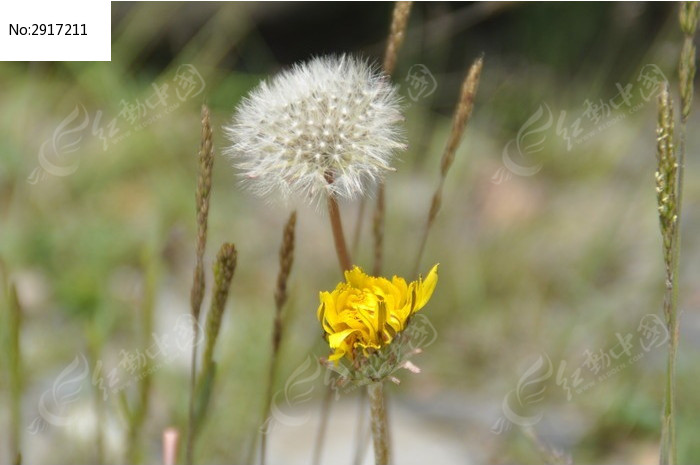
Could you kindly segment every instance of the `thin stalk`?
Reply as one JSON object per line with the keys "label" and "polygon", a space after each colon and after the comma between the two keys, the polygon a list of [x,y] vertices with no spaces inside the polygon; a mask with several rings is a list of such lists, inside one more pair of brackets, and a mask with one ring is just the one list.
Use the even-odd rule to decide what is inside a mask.
{"label": "thin stalk", "polygon": [[676,362],[679,343],[679,330],[677,316],[679,293],[679,278],[681,239],[680,232],[681,221],[682,190],[684,167],[685,143],[685,124],[682,122],[680,129],[677,181],[676,203],[677,207],[677,219],[674,232],[672,261],[672,279],[666,283],[666,295],[664,299],[665,312],[668,316],[667,323],[670,337],[668,351],[666,379],[666,389],[664,407],[664,421],[662,431],[662,448],[665,452],[662,457],[661,463],[667,465],[675,465],[677,461],[676,430]]}
{"label": "thin stalk", "polygon": [[440,174],[440,180],[431,200],[431,204],[423,231],[414,263],[413,275],[417,276],[429,233],[442,204],[442,196],[446,177],[453,163],[467,124],[471,115],[483,65],[483,58],[478,58],[472,65],[463,82],[459,99],[455,108],[452,121],[452,128],[441,159]]}
{"label": "thin stalk", "polygon": [[12,463],[17,464],[21,463],[21,403],[22,381],[22,371],[20,349],[20,338],[22,319],[22,313],[14,283],[7,286],[9,305],[9,333],[10,365],[9,369],[10,379],[10,396],[11,408],[10,415],[11,419],[10,424],[10,451]]}
{"label": "thin stalk", "polygon": [[337,201],[332,195],[328,195],[328,209],[330,222],[333,235],[334,243],[342,274],[352,268],[352,261],[349,255],[344,235],[340,213]]}
{"label": "thin stalk", "polygon": [[377,196],[377,200],[373,220],[374,253],[373,276],[380,276],[383,262],[383,244],[384,234],[385,212],[385,186],[383,183],[378,187]]}
{"label": "thin stalk", "polygon": [[353,461],[353,465],[359,465],[363,462],[367,437],[367,431],[365,427],[366,420],[367,398],[367,394],[365,390],[360,390],[358,398],[358,408],[357,421],[355,435],[355,455]]}
{"label": "thin stalk", "polygon": [[375,382],[367,386],[367,390],[369,399],[371,416],[371,423],[375,456],[375,465],[388,465],[390,452],[389,447],[387,418],[383,390],[383,382]]}
{"label": "thin stalk", "polygon": [[[667,326],[670,338],[668,348],[666,379],[663,420],[662,424],[661,455],[660,464],[665,465],[675,465],[677,461],[676,432],[676,411],[675,407],[676,399],[676,361],[679,342],[679,329],[677,319],[677,312],[679,289],[678,281],[680,256],[680,221],[676,225],[672,258],[673,262],[672,278],[666,282],[666,288],[664,300],[664,312],[667,317]],[[682,170],[679,165],[679,182]],[[677,198],[679,208],[680,206],[680,197]],[[680,214],[677,219],[680,220]]]}
{"label": "thin stalk", "polygon": [[[197,368],[196,364],[198,355],[197,344],[193,342],[191,358],[190,381],[190,392],[188,410],[188,423],[186,443],[186,454],[185,463],[188,465],[193,465],[194,436],[195,414],[195,400],[196,380]],[[193,341],[197,341],[199,337],[199,325],[195,319],[193,322]]]}
{"label": "thin stalk", "polygon": [[357,217],[353,234],[351,246],[351,251],[353,255],[356,254],[358,249],[360,236],[362,231],[362,227],[364,222],[364,215],[366,207],[366,202],[365,198],[360,199],[360,204],[358,208]]}
{"label": "thin stalk", "polygon": [[[277,370],[278,358],[274,353],[269,368],[267,378],[267,386],[266,388],[263,412],[263,426],[270,414],[271,405],[272,391],[274,383],[275,374]],[[265,465],[266,461],[267,439],[268,431],[264,430],[263,429],[260,440],[260,464]],[[254,448],[250,449],[254,451]]]}
{"label": "thin stalk", "polygon": [[[206,244],[208,224],[208,217],[213,165],[213,152],[212,131],[210,121],[210,113],[207,107],[203,105],[201,113],[201,123],[202,121],[200,148],[198,154],[199,169],[197,186],[195,195],[197,222],[196,261],[190,298],[193,326],[194,342],[199,340],[199,316],[203,299],[205,286],[205,280],[203,268],[203,260]],[[186,444],[186,455],[185,459],[186,465],[193,465],[195,425],[195,405],[197,366],[197,344],[193,342],[190,372],[190,386],[188,412],[188,422]]]}
{"label": "thin stalk", "polygon": [[[283,334],[283,310],[288,297],[287,289],[289,276],[292,268],[294,256],[296,218],[296,211],[292,211],[285,226],[279,253],[279,269],[274,297],[275,303],[275,317],[273,325],[272,346],[272,353],[268,373],[262,420],[262,424],[265,425],[270,414],[272,395],[279,358],[279,351]],[[260,451],[260,465],[265,465],[266,461],[267,437],[268,432],[263,429],[261,438]]]}
{"label": "thin stalk", "polygon": [[[667,275],[664,307],[670,339],[669,343],[661,442],[660,461],[661,465],[675,465],[677,461],[676,430],[676,376],[675,371],[677,354],[679,343],[679,330],[677,312],[680,282],[679,277],[680,263],[682,206],[686,143],[686,123],[692,108],[696,67],[694,38],[698,20],[698,2],[683,2],[680,6],[679,18],[680,28],[684,35],[684,42],[681,50],[678,67],[681,102],[679,135],[675,179],[675,186],[671,186],[671,201],[675,200],[675,205],[671,204],[674,223],[670,236],[671,246],[670,263],[666,260]],[[661,96],[659,134],[671,138],[666,144],[659,142],[659,153],[663,160],[664,150],[673,152],[673,111],[667,87],[664,87]],[[664,232],[664,220],[662,211],[662,235]],[[669,255],[666,248],[665,256]],[[664,246],[668,239],[665,237]],[[662,208],[664,202],[660,202]]]}
{"label": "thin stalk", "polygon": [[[412,1],[397,1],[394,5],[387,43],[382,67],[386,75],[390,76],[394,73],[399,52],[405,39],[405,34],[412,6]],[[385,221],[385,183],[381,182],[378,187],[376,204],[373,219],[374,257],[373,274],[378,277],[381,273],[383,258],[384,227]]]}
{"label": "thin stalk", "polygon": [[676,465],[675,427],[675,365],[678,342],[677,309],[679,280],[678,276],[680,252],[680,224],[681,212],[679,208],[679,180],[682,174],[682,165],[679,161],[674,143],[674,118],[673,105],[667,84],[663,84],[660,89],[657,134],[657,156],[658,166],[655,175],[657,199],[661,231],[663,242],[663,255],[665,267],[665,290],[663,308],[667,327],[670,337],[668,349],[668,355],[661,435],[660,462],[663,465]]}
{"label": "thin stalk", "polygon": [[[105,418],[104,405],[104,399],[103,394],[98,383],[92,382],[93,390],[94,407],[97,419],[94,432],[95,446],[95,451],[94,464],[101,465],[104,463],[104,436],[103,427]],[[91,360],[91,366],[101,365],[100,356],[102,344],[101,337],[98,330],[93,329],[93,333],[90,335],[89,348],[89,353]]]}
{"label": "thin stalk", "polygon": [[[139,441],[144,422],[148,414],[150,402],[150,391],[152,378],[150,361],[147,357],[138,386],[138,402],[134,410],[129,416],[126,463],[133,464],[141,463],[142,459]],[[146,248],[142,256],[142,264],[144,272],[144,292],[140,315],[141,319],[141,348],[145,351],[148,346],[153,330],[153,315],[156,292],[158,268],[157,263],[157,255],[152,248]]]}
{"label": "thin stalk", "polygon": [[322,402],[320,420],[314,447],[312,463],[314,465],[320,465],[323,446],[330,412],[331,402],[333,394],[333,390],[329,384],[326,391]]}

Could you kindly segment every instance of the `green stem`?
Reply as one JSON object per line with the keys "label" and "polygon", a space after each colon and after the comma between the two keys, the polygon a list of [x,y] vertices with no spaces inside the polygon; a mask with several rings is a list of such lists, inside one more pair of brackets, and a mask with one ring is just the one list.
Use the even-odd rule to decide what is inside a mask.
{"label": "green stem", "polygon": [[681,243],[681,221],[683,189],[683,179],[685,159],[686,122],[683,118],[680,125],[677,180],[676,204],[677,217],[673,239],[671,276],[667,278],[664,307],[670,339],[669,340],[663,420],[662,425],[661,452],[660,465],[675,465],[677,461],[676,432],[675,418],[676,414],[675,403],[676,389],[675,370],[677,354],[679,343],[679,331],[677,317],[679,286],[680,253]]}
{"label": "green stem", "polygon": [[[269,366],[266,390],[264,400],[264,404],[262,420],[262,425],[267,426],[267,422],[270,415],[272,398],[272,392],[275,381],[275,374],[277,370],[278,360],[278,351],[274,350]],[[266,427],[261,432],[260,455],[260,465],[266,465],[267,438],[268,432]]]}
{"label": "green stem", "polygon": [[197,371],[196,367],[198,343],[197,343],[199,326],[196,319],[193,324],[193,333],[194,335],[192,351],[190,377],[190,393],[188,411],[188,424],[186,448],[186,456],[185,463],[188,465],[193,465],[195,429],[195,405],[196,375]]}
{"label": "green stem", "polygon": [[10,443],[10,450],[12,463],[21,463],[21,430],[20,426],[21,418],[21,409],[22,373],[20,347],[20,337],[22,318],[21,309],[14,284],[6,286],[9,296],[9,318],[10,336],[9,340],[10,348],[10,386],[11,408]]}
{"label": "green stem", "polygon": [[[101,465],[104,463],[104,437],[103,426],[105,423],[104,401],[103,394],[98,383],[93,383],[93,393],[94,407],[97,419],[94,432],[95,448],[94,464]],[[96,366],[99,362],[102,345],[102,338],[99,330],[93,329],[92,339],[89,343],[89,350],[92,366]]]}
{"label": "green stem", "polygon": [[371,422],[376,465],[389,465],[389,447],[387,418],[383,390],[383,382],[376,382],[368,385],[367,390],[369,399],[371,415]]}

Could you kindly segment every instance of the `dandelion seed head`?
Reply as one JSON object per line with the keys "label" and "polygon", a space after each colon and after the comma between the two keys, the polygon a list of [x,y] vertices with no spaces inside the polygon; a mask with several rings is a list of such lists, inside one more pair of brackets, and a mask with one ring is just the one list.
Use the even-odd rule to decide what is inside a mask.
{"label": "dandelion seed head", "polygon": [[226,152],[240,171],[245,183],[256,193],[264,196],[278,190],[284,198],[299,196],[313,203],[328,195],[344,199],[352,199],[365,194],[373,184],[383,179],[396,152],[405,148],[401,127],[400,101],[395,88],[387,78],[365,61],[344,55],[312,59],[261,83],[239,105],[230,124],[225,127],[226,134],[232,144]]}

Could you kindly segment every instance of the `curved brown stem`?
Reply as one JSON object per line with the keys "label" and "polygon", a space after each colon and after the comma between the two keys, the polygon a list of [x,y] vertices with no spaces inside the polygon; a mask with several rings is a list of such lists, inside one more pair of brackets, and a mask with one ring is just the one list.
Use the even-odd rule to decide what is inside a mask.
{"label": "curved brown stem", "polygon": [[352,261],[348,252],[343,230],[338,204],[335,198],[331,194],[328,197],[328,205],[329,217],[331,225],[334,241],[336,251],[341,269],[342,272],[352,269]]}

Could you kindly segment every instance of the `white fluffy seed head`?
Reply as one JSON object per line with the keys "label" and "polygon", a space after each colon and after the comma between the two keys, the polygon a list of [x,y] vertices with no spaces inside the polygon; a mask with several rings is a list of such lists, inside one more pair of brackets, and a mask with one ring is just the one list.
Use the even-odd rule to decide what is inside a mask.
{"label": "white fluffy seed head", "polygon": [[387,171],[392,170],[390,163],[395,152],[405,148],[401,128],[400,102],[395,88],[388,79],[365,61],[346,56],[316,58],[292,68],[259,85],[239,104],[232,121],[224,130],[232,143],[227,151],[249,187],[262,196],[278,190],[283,197],[300,196],[313,203],[328,194],[339,198],[352,199],[364,194],[372,184],[382,179]]}

